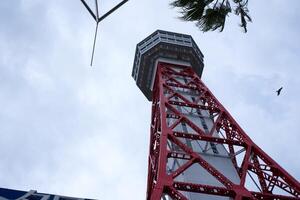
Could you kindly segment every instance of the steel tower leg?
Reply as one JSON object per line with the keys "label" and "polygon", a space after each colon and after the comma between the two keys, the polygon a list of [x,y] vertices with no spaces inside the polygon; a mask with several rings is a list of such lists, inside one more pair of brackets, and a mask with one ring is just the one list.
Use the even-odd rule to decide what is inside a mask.
{"label": "steel tower leg", "polygon": [[[252,141],[199,78],[191,67],[181,66],[162,62],[158,62],[152,97],[152,111],[150,135],[150,144],[148,172],[147,200],[197,200],[201,199],[212,200],[245,200],[249,199],[284,200],[300,200],[300,184]],[[248,185],[249,181],[254,184]]]}

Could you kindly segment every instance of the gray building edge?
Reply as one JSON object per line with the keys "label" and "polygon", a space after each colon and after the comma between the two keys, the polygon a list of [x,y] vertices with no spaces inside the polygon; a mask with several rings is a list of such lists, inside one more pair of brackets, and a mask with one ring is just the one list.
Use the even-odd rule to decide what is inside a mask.
{"label": "gray building edge", "polygon": [[93,199],[81,198],[71,197],[67,196],[50,194],[42,193],[38,193],[38,192],[34,190],[26,191],[16,190],[14,189],[0,188],[0,200],[91,200]]}

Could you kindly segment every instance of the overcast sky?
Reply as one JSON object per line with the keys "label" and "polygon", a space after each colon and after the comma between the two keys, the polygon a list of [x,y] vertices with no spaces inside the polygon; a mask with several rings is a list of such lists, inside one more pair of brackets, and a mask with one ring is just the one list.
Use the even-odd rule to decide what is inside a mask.
{"label": "overcast sky", "polygon": [[[41,192],[106,200],[145,200],[146,186],[150,114],[151,105],[137,88],[131,74],[136,44],[157,29],[179,32],[192,35],[205,57],[205,66],[202,79],[252,139],[294,177],[300,181],[300,155],[299,151],[300,133],[298,126],[300,122],[300,89],[299,68],[300,46],[299,36],[300,0],[289,0],[249,1],[249,7],[253,22],[248,26],[249,32],[244,34],[238,24],[238,18],[230,15],[223,33],[216,32],[202,33],[193,24],[178,20],[179,13],[168,5],[170,1],[152,0],[131,0],[116,12],[101,23],[93,68],[89,66],[91,49],[95,24],[79,0],[2,0],[0,4],[0,125],[0,187],[4,187],[25,190],[35,189]],[[118,0],[102,0],[100,4],[101,14],[116,4]],[[277,97],[274,91],[283,85],[282,95]]]}

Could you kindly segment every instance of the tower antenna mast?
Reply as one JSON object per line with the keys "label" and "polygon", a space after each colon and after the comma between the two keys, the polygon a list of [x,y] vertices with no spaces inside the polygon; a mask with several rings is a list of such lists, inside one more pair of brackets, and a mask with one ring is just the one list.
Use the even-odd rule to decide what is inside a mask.
{"label": "tower antenna mast", "polygon": [[119,8],[124,4],[130,0],[124,0],[122,1],[114,7],[107,12],[101,16],[99,18],[99,13],[98,0],[95,0],[95,14],[93,11],[90,7],[86,2],[85,0],[81,0],[82,3],[88,11],[95,21],[96,23],[95,33],[94,36],[92,52],[90,66],[92,66],[93,62],[95,49],[97,36],[98,30],[98,26],[100,22]]}

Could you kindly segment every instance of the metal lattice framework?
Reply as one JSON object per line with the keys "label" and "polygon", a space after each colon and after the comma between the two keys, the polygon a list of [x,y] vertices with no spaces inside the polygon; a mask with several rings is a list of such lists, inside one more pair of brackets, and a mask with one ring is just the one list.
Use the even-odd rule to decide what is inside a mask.
{"label": "metal lattice framework", "polygon": [[[160,62],[157,65],[157,72],[153,90],[150,145],[150,150],[148,170],[147,200],[159,200],[164,199],[185,200],[189,199],[185,194],[189,192],[206,194],[211,195],[226,196],[236,200],[256,199],[277,200],[293,200],[300,199],[300,184],[252,141],[222,105],[194,72],[191,67],[186,67]],[[200,154],[196,152],[182,141],[183,138],[193,141],[202,141],[225,146],[240,180],[239,185],[233,182],[203,158]],[[177,181],[176,178],[194,164],[198,164],[223,185],[222,187],[216,186]],[[213,121],[213,126],[209,132],[205,132],[196,124],[183,114],[182,109],[189,109],[190,112],[197,112],[198,109],[205,110]],[[186,161],[175,170],[170,173],[167,169],[168,159],[178,159]],[[176,131],[175,127],[180,123],[184,123],[192,129],[194,133]],[[184,96],[182,92],[192,93],[197,97],[195,101],[191,101]],[[247,181],[253,181],[259,190],[253,190],[246,185]],[[171,149],[167,145],[171,143],[177,146],[177,150]],[[187,80],[185,82],[179,81],[179,78]]]}

